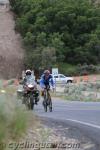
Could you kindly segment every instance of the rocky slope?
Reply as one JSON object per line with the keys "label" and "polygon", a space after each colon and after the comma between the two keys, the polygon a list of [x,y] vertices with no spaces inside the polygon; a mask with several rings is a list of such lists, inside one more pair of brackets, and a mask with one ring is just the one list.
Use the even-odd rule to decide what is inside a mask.
{"label": "rocky slope", "polygon": [[24,56],[22,47],[21,42],[21,38],[19,34],[14,32],[15,23],[13,15],[13,13],[11,12],[9,7],[8,4],[2,5],[1,3],[0,8],[0,78],[9,78],[18,76],[21,72],[23,65],[23,58]]}

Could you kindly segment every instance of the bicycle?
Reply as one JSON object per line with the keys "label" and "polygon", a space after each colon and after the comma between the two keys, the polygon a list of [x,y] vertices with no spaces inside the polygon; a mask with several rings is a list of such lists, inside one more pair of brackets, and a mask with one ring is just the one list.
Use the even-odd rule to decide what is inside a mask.
{"label": "bicycle", "polygon": [[52,112],[52,100],[49,92],[50,90],[50,86],[46,86],[44,90],[44,99],[43,103],[44,111],[47,112],[49,106],[49,111]]}

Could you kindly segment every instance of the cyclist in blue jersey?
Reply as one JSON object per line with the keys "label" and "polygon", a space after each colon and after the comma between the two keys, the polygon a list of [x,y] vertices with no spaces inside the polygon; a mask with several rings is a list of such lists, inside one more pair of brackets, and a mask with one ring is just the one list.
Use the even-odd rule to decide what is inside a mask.
{"label": "cyclist in blue jersey", "polygon": [[45,70],[43,75],[41,77],[40,82],[40,86],[42,89],[42,95],[43,97],[44,90],[48,85],[49,89],[52,85],[53,91],[55,87],[54,86],[54,82],[52,76],[53,75],[51,75],[49,70]]}

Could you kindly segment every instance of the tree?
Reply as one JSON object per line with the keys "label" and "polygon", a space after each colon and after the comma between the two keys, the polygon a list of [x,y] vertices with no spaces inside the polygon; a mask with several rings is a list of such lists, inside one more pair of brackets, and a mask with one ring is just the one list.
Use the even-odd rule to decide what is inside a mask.
{"label": "tree", "polygon": [[[17,15],[16,26],[16,30],[18,30],[21,34],[24,40],[24,43],[26,48],[26,52],[29,51],[33,54],[29,56],[33,59],[33,55],[37,55],[35,50],[40,49],[41,49],[41,54],[46,60],[47,51],[50,55],[50,51],[52,54],[52,52],[51,48],[55,50],[56,62],[62,62],[66,63],[77,64],[86,62],[88,64],[99,64],[100,62],[100,10],[99,5],[95,6],[93,2],[91,4],[90,0],[14,0],[14,2],[10,0],[13,9]],[[41,63],[44,67],[45,62]],[[47,48],[47,50],[44,49]],[[51,59],[50,60],[52,63]]]}

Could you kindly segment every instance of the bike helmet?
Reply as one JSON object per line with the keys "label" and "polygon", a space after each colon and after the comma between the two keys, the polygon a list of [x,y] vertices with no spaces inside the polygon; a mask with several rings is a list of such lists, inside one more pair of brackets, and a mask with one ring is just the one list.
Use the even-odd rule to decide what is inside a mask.
{"label": "bike helmet", "polygon": [[44,73],[45,75],[49,75],[50,73],[50,71],[49,70],[45,70]]}
{"label": "bike helmet", "polygon": [[25,74],[27,75],[31,75],[32,73],[32,71],[30,70],[26,70]]}

